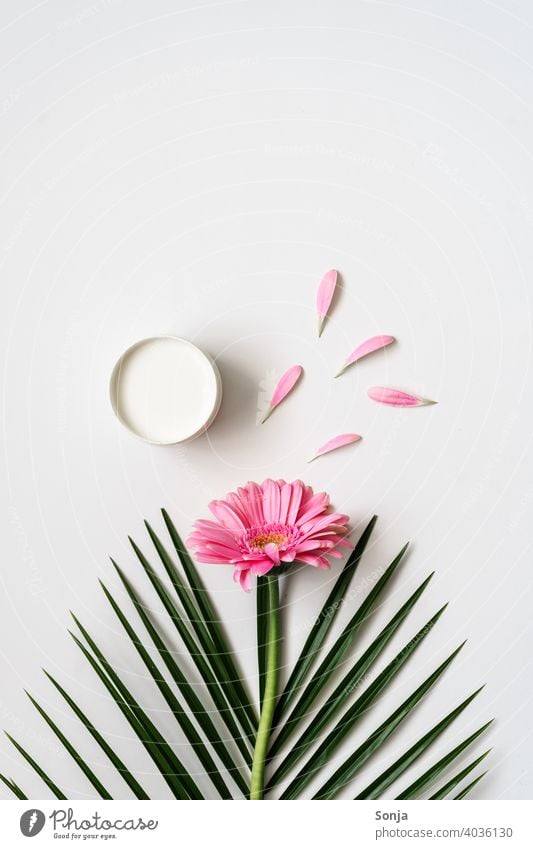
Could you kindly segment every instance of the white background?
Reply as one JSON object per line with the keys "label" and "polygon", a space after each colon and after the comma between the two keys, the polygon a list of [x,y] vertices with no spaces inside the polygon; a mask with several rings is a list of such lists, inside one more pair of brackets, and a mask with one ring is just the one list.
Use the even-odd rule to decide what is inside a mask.
{"label": "white background", "polygon": [[[451,606],[385,699],[362,722],[338,763],[465,637],[470,638],[460,657],[410,721],[343,794],[349,799],[442,715],[484,681],[487,688],[442,741],[409,773],[411,778],[489,717],[498,719],[476,751],[494,746],[477,798],[531,798],[531,562],[528,520],[533,500],[529,446],[532,413],[527,390],[531,344],[530,282],[533,269],[533,182],[531,121],[533,12],[526,0],[374,2],[233,2],[185,4],[164,0],[3,2],[0,33],[2,138],[1,239],[3,397],[2,514],[1,724],[25,745],[72,799],[95,795],[22,693],[25,686],[47,707],[118,798],[127,791],[40,672],[43,665],[77,696],[156,799],[169,794],[66,632],[72,607],[170,736],[176,729],[100,591],[96,577],[104,577],[124,603],[107,558],[112,553],[151,604],[152,596],[126,542],[129,533],[148,549],[142,519],[161,527],[159,506],[166,505],[184,536],[211,500],[249,479],[300,477],[330,494],[359,530],[374,511],[380,516],[373,543],[358,574],[360,591],[409,538],[413,547],[374,622],[382,625],[428,572],[437,570],[430,587],[385,656],[392,656],[446,600]],[[152,448],[133,438],[114,420],[107,395],[108,374],[121,351],[138,338],[159,333],[179,334],[207,348],[220,364],[225,394],[222,409],[208,435],[182,448]],[[244,672],[255,681],[254,600],[232,584],[230,567],[205,566],[202,572],[230,629]],[[326,574],[305,568],[286,585],[285,660],[295,656],[303,639],[302,623],[312,619],[339,569]],[[438,399],[438,406],[401,411],[374,405],[364,391],[372,384],[394,385]],[[319,277],[332,266],[342,273],[342,290],[321,341],[316,340],[314,301]],[[300,361],[306,376],[291,398],[260,428],[255,420],[281,372]],[[332,376],[355,345],[375,333],[393,333],[399,343],[333,381]],[[0,771],[14,777],[31,797],[43,798],[43,786],[4,740],[0,749]],[[343,430],[360,432],[363,442],[307,466],[316,447]],[[336,628],[352,613],[342,609]]]}

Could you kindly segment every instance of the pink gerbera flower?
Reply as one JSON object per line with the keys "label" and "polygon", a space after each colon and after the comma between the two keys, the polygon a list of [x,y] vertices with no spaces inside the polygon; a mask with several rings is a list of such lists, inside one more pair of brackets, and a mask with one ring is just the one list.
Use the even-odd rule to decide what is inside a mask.
{"label": "pink gerbera flower", "polygon": [[296,560],[323,569],[329,568],[327,557],[341,558],[339,547],[352,545],[346,540],[348,515],[329,511],[329,496],[325,493],[314,493],[312,488],[299,481],[288,483],[283,480],[266,480],[260,485],[253,482],[228,494],[225,500],[214,500],[208,505],[217,521],[197,520],[187,543],[195,550],[198,560],[205,563],[228,563],[234,566],[234,578],[247,592],[252,586],[252,575],[263,576],[274,568]]}

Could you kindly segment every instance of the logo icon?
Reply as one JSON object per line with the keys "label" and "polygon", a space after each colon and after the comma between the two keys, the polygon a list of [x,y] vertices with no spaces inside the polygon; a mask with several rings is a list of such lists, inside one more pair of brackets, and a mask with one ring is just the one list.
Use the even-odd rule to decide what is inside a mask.
{"label": "logo icon", "polygon": [[33,837],[40,833],[44,826],[46,819],[45,815],[41,810],[35,809],[30,809],[23,813],[20,819],[20,829],[23,835],[27,837]]}

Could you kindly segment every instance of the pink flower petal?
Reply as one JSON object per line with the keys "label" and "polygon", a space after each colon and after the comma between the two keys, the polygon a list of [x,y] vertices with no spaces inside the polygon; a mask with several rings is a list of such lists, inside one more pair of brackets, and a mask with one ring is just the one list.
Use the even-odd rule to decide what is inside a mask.
{"label": "pink flower petal", "polygon": [[296,479],[290,486],[292,487],[292,491],[290,503],[287,514],[287,522],[290,524],[295,524],[302,499],[304,488],[302,481]]}
{"label": "pink flower petal", "polygon": [[[208,564],[220,564],[221,560],[219,556],[211,555],[205,551],[201,549],[196,549],[196,557],[200,562]],[[223,562],[233,563],[233,559],[229,560],[224,560]]]}
{"label": "pink flower petal", "polygon": [[345,515],[336,513],[329,513],[317,518],[311,519],[301,523],[300,525],[300,529],[304,537],[311,536],[332,524],[345,521],[347,517]]}
{"label": "pink flower petal", "polygon": [[300,556],[297,555],[297,560],[304,563],[323,569],[329,569],[329,564],[326,558],[322,556],[317,556],[305,553]]}
{"label": "pink flower petal", "polygon": [[247,511],[242,502],[238,494],[238,493],[227,493],[226,500],[234,512],[245,526],[246,526],[248,522],[248,518]]}
{"label": "pink flower petal", "polygon": [[263,498],[263,511],[266,522],[278,522],[280,514],[280,505],[281,501],[280,490],[278,483],[270,479],[266,479],[262,484]]}
{"label": "pink flower petal", "polygon": [[274,409],[280,404],[291,391],[303,373],[303,368],[299,365],[294,365],[286,371],[279,381],[273,394],[270,404],[262,418],[261,423],[265,422],[271,414]]}
{"label": "pink flower petal", "polygon": [[275,543],[270,543],[264,546],[263,551],[270,559],[275,565],[279,565],[280,561],[280,557],[278,547]]}
{"label": "pink flower petal", "polygon": [[336,559],[341,559],[344,555],[340,552],[334,548],[332,549],[327,552],[328,556],[333,558]]}
{"label": "pink flower petal", "polygon": [[188,536],[188,544],[192,545],[196,543],[201,543],[206,537],[224,544],[231,547],[235,544],[235,535],[226,529],[214,523],[202,522],[200,519],[196,524],[196,530]]}
{"label": "pink flower petal", "polygon": [[236,557],[240,557],[240,551],[237,546],[230,547],[222,545],[216,542],[209,542],[204,545],[203,549],[206,553],[223,559],[223,561],[230,560]]}
{"label": "pink flower petal", "polygon": [[326,497],[326,507],[329,503],[329,498],[325,492],[315,494],[313,488],[309,486],[302,483],[303,487],[302,495],[301,499],[300,512],[307,508],[308,504],[315,498],[317,494]]}
{"label": "pink flower petal", "polygon": [[318,457],[324,454],[328,453],[346,445],[354,443],[362,439],[360,435],[353,433],[344,433],[346,434],[341,434],[331,439],[318,449],[316,453],[309,462],[311,462]]}
{"label": "pink flower petal", "polygon": [[219,521],[222,525],[233,532],[239,533],[246,529],[246,525],[241,520],[229,504],[222,500],[213,500],[208,506],[212,513]]}
{"label": "pink flower petal", "polygon": [[327,543],[321,540],[318,541],[314,539],[309,539],[301,542],[297,544],[296,551],[296,556],[299,557],[300,553],[311,551],[321,548],[332,548],[335,544],[327,540]]}
{"label": "pink flower petal", "polygon": [[325,320],[334,295],[337,282],[337,271],[332,269],[323,276],[320,282],[317,294],[316,304],[318,316],[318,336],[320,337],[322,333]]}
{"label": "pink flower petal", "polygon": [[401,407],[411,407],[428,405],[432,405],[438,402],[392,388],[376,386],[368,389],[367,393],[370,398],[380,403],[392,406]]}
{"label": "pink flower petal", "polygon": [[323,492],[318,492],[302,504],[298,518],[299,522],[303,523],[316,516],[323,513],[329,505],[329,496]]}
{"label": "pink flower petal", "polygon": [[280,498],[279,521],[282,523],[286,523],[292,495],[292,484],[288,483],[284,483],[280,487]]}
{"label": "pink flower petal", "polygon": [[251,570],[245,569],[240,570],[235,570],[234,575],[234,579],[240,583],[241,588],[247,592],[251,592],[253,584]]}
{"label": "pink flower petal", "polygon": [[250,481],[245,486],[238,489],[238,493],[242,501],[246,506],[251,518],[251,524],[257,526],[262,524],[264,520],[263,507],[263,493],[261,487],[257,483]]}
{"label": "pink flower petal", "polygon": [[[274,567],[274,563],[272,559],[265,559],[254,562],[251,568],[251,572],[256,575],[263,576],[269,572]],[[275,565],[279,565],[279,562]]]}
{"label": "pink flower petal", "polygon": [[366,340],[354,349],[347,359],[343,366],[335,376],[336,377],[340,376],[348,366],[356,362],[366,356],[391,344],[396,341],[394,336],[387,335],[379,335]]}

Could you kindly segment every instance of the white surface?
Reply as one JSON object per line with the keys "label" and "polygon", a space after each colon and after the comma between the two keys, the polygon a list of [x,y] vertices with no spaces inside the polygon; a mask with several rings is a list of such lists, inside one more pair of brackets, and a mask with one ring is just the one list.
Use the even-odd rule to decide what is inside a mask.
{"label": "white surface", "polygon": [[[300,477],[330,492],[335,505],[350,513],[358,528],[373,511],[380,515],[375,541],[359,572],[358,594],[409,537],[415,542],[376,625],[434,568],[436,575],[387,658],[447,599],[451,606],[394,688],[397,701],[466,636],[470,640],[449,672],[386,752],[370,763],[352,789],[360,788],[437,717],[484,681],[487,688],[452,730],[455,741],[493,714],[498,719],[483,743],[493,745],[489,774],[474,794],[479,798],[531,798],[531,486],[530,291],[533,268],[532,8],[525,0],[392,2],[232,2],[184,5],[174,2],[8,2],[2,5],[2,277],[5,293],[1,317],[4,372],[2,502],[1,724],[18,737],[73,798],[93,795],[90,786],[57,745],[21,692],[24,686],[41,699],[89,758],[93,747],[39,671],[43,665],[74,690],[131,764],[153,773],[65,631],[73,607],[171,734],[174,723],[143,679],[143,671],[100,592],[96,578],[102,575],[120,594],[106,556],[112,554],[150,597],[126,540],[128,532],[147,548],[143,516],[161,528],[158,507],[166,504],[184,535],[211,500],[249,478]],[[110,371],[120,353],[138,338],[167,333],[188,337],[216,357],[224,384],[223,407],[209,434],[182,448],[151,448],[132,437],[115,421],[106,392]],[[254,603],[232,583],[229,569],[204,566],[203,573],[228,623],[244,670],[254,676]],[[308,568],[287,586],[287,642],[293,655],[338,569],[325,576]],[[316,340],[315,293],[322,272],[338,267],[344,286],[321,341]],[[364,390],[373,383],[396,386],[439,400],[436,406],[402,411],[372,404]],[[264,427],[254,425],[278,377],[294,361],[305,365],[305,378]],[[399,344],[357,365],[336,382],[331,376],[356,343],[376,333],[394,333]],[[0,767],[36,797],[44,792],[7,743],[1,744]],[[316,448],[336,433],[354,430],[365,437],[358,445],[306,465]],[[357,732],[368,731],[395,706],[389,695]],[[155,796],[167,796],[163,782],[148,774],[144,781]],[[99,769],[115,794],[123,788],[97,757]],[[423,762],[447,748],[443,742]]]}
{"label": "white surface", "polygon": [[110,386],[110,395],[113,408],[119,419],[132,433],[152,443],[169,445],[193,438],[209,425],[220,403],[219,384],[215,370],[208,357],[198,348],[185,340],[174,337],[166,336],[142,340],[130,347],[120,358],[112,372]]}

